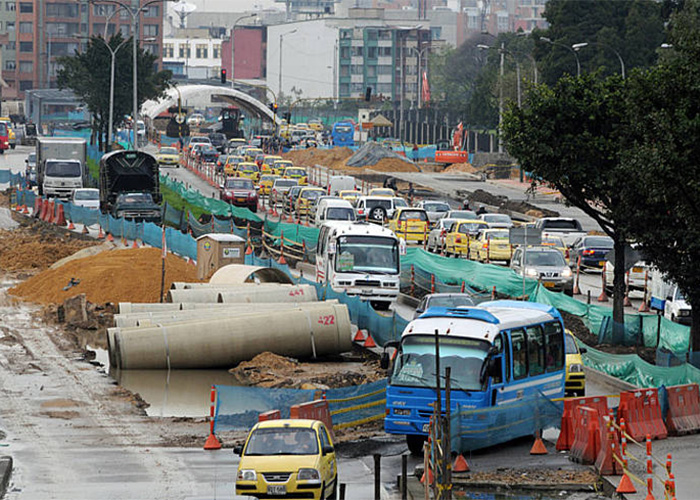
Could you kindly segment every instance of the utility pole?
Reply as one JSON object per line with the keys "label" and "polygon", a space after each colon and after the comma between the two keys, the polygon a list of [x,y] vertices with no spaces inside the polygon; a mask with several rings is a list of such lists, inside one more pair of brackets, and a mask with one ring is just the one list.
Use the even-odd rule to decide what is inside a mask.
{"label": "utility pole", "polygon": [[500,73],[499,96],[499,117],[498,128],[499,128],[497,136],[498,138],[498,152],[503,154],[502,136],[503,106],[504,63],[505,61],[505,43],[502,41],[500,49]]}

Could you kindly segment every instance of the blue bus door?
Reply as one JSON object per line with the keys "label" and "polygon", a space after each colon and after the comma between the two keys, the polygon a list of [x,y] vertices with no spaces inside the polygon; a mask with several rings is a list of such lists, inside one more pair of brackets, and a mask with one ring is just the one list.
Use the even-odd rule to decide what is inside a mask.
{"label": "blue bus door", "polygon": [[494,340],[493,345],[495,354],[491,355],[491,361],[495,366],[491,378],[489,386],[490,390],[490,407],[496,406],[498,399],[498,394],[503,388],[509,377],[509,362],[507,336],[501,331]]}

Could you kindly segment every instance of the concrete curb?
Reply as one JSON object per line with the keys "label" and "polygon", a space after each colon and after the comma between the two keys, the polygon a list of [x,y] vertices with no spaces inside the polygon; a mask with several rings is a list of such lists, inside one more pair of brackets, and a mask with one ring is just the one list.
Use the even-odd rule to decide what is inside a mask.
{"label": "concrete curb", "polygon": [[638,387],[630,383],[624,381],[600,371],[584,365],[584,370],[587,379],[612,390],[610,392],[618,392],[634,390],[638,388]]}
{"label": "concrete curb", "polygon": [[10,456],[2,456],[0,459],[0,498],[3,498],[9,485],[13,468],[13,458]]}

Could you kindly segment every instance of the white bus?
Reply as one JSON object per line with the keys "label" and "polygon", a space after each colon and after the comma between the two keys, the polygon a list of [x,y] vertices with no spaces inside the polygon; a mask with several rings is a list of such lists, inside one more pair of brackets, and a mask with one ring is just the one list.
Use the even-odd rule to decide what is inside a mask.
{"label": "white bus", "polygon": [[327,284],[336,292],[345,292],[351,296],[358,296],[363,300],[368,300],[375,309],[386,309],[398,298],[400,282],[400,255],[405,253],[405,243],[390,230],[382,227],[364,222],[326,222],[320,229],[316,259],[316,282]]}

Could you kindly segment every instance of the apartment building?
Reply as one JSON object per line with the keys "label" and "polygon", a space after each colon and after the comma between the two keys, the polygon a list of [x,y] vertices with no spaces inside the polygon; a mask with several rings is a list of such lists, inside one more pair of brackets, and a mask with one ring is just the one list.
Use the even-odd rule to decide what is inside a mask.
{"label": "apartment building", "polygon": [[[55,87],[58,68],[56,61],[58,57],[72,54],[85,44],[84,37],[97,35],[109,37],[119,31],[126,37],[131,36],[132,17],[126,11],[113,4],[90,4],[85,0],[0,0],[0,32],[7,31],[8,40],[3,47],[2,77],[21,99],[25,90]],[[141,45],[159,57],[158,66],[161,58],[163,7],[159,4],[147,6],[139,17],[139,36],[141,40],[154,39]],[[149,0],[132,0],[133,9],[144,4]]]}
{"label": "apartment building", "polygon": [[222,38],[210,36],[209,30],[203,29],[177,29],[172,37],[163,38],[163,67],[172,71],[175,78],[203,80],[219,78],[222,58],[221,53]]}

